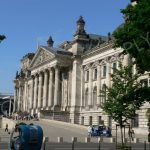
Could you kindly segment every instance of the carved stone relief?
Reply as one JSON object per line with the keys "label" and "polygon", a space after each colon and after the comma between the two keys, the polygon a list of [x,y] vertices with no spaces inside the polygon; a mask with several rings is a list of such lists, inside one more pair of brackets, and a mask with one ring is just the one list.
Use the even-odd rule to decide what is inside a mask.
{"label": "carved stone relief", "polygon": [[50,60],[55,56],[53,56],[49,53],[44,50],[40,50],[39,54],[38,55],[36,59],[35,57],[35,60],[32,66],[33,67],[37,66],[42,63],[48,60]]}

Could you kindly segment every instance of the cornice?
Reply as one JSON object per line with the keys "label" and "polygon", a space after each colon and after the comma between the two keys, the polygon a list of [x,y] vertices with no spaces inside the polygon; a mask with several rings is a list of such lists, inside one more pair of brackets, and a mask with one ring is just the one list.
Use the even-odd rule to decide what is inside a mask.
{"label": "cornice", "polygon": [[114,41],[110,41],[109,43],[104,43],[93,48],[89,51],[86,52],[88,53],[83,54],[82,56],[83,60],[85,58],[91,57],[91,56],[105,52],[111,49],[111,47],[112,49],[114,45]]}

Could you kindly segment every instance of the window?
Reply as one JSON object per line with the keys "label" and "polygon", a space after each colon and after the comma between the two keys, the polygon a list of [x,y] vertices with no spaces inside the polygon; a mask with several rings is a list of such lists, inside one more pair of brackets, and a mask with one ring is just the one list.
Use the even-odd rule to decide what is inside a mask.
{"label": "window", "polygon": [[102,88],[103,94],[102,92],[101,103],[102,105],[106,100],[106,86],[107,85],[103,84]]}
{"label": "window", "polygon": [[110,116],[108,116],[108,126],[111,127],[112,127],[112,117]]}
{"label": "window", "polygon": [[85,80],[86,82],[89,81],[89,71],[87,71],[89,70],[85,71]]}
{"label": "window", "polygon": [[82,116],[81,119],[81,125],[84,125],[84,116]]}
{"label": "window", "polygon": [[112,70],[113,68],[113,74],[114,72],[117,67],[116,63],[113,63]]}
{"label": "window", "polygon": [[97,68],[95,68],[93,72],[93,80],[96,80],[97,78]]}
{"label": "window", "polygon": [[90,116],[89,119],[89,125],[92,125],[92,116]]}
{"label": "window", "polygon": [[102,124],[102,117],[100,116],[98,116],[98,123],[99,125]]}
{"label": "window", "polygon": [[85,92],[85,107],[89,106],[88,105],[88,87]]}
{"label": "window", "polygon": [[93,90],[93,106],[96,106],[97,102],[97,87],[95,86]]}
{"label": "window", "polygon": [[134,118],[134,119],[131,120],[131,126],[134,127],[139,127],[139,115],[137,113]]}
{"label": "window", "polygon": [[106,66],[103,66],[103,77],[106,77]]}

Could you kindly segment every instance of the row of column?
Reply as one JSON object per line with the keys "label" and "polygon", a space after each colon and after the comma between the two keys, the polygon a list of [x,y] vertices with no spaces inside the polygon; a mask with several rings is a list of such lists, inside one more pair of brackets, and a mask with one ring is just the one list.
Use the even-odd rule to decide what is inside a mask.
{"label": "row of column", "polygon": [[[101,105],[101,98],[99,96],[101,88],[102,80],[103,79],[101,75],[103,74],[101,73],[103,68],[101,67],[103,66],[99,65],[95,68],[97,68],[97,105]],[[93,105],[92,95],[93,91],[93,70],[91,66],[89,69],[89,76],[88,87],[89,91],[88,98],[88,105],[91,106]],[[110,75],[111,71],[111,64],[109,63],[104,64],[107,66],[107,72],[105,80],[105,84],[109,87],[110,87],[111,81]],[[85,92],[84,73],[84,68],[82,68],[82,75],[83,77],[81,78],[82,92],[82,97],[81,102],[82,100],[82,106],[84,103],[83,101],[87,101],[87,98],[86,100],[84,96]]]}
{"label": "row of column", "polygon": [[54,67],[56,68],[53,71],[52,69],[46,70],[37,74],[32,78],[31,89],[31,95],[32,103],[30,104],[30,108],[43,108],[55,106],[59,105],[59,90],[60,82],[59,75],[60,71],[58,67]]}

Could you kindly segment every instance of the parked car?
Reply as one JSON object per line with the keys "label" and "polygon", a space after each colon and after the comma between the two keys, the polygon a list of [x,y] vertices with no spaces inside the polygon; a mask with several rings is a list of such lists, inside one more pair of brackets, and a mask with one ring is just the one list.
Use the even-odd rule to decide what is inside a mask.
{"label": "parked car", "polygon": [[90,129],[92,129],[88,131],[88,135],[91,136],[100,136],[111,137],[112,136],[110,127],[107,127],[103,125],[93,125],[93,127],[92,125]]}

